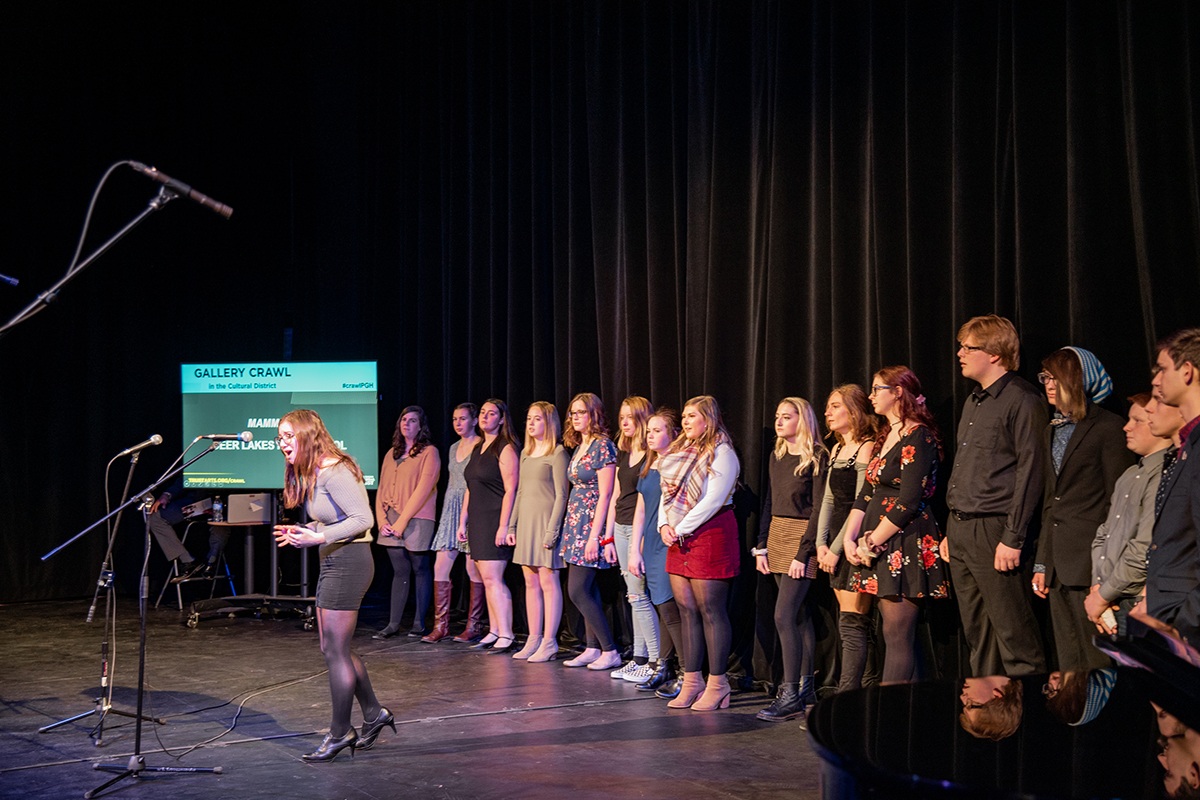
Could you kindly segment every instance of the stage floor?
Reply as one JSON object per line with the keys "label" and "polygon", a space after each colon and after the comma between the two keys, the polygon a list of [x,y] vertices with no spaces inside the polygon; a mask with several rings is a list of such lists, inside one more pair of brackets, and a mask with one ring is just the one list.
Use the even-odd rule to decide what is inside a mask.
{"label": "stage floor", "polygon": [[[476,653],[457,643],[424,644],[414,637],[375,641],[364,621],[354,643],[365,659],[379,699],[397,716],[397,734],[385,729],[374,749],[327,764],[306,764],[299,757],[316,747],[328,722],[328,688],[316,637],[296,618],[217,617],[189,630],[177,610],[165,608],[149,612],[145,713],[166,719],[166,725],[143,723],[142,751],[148,766],[195,768],[221,766],[221,774],[157,773],[123,781],[100,796],[194,798],[550,798],[790,798],[818,796],[817,760],[798,723],[761,723],[753,715],[769,702],[764,693],[735,693],[730,709],[711,713],[668,710],[662,701],[606,674],[562,668],[561,662],[532,664]],[[0,798],[77,798],[112,777],[92,768],[95,762],[126,764],[135,747],[134,721],[111,713],[105,720],[102,747],[93,745],[94,715],[41,734],[38,728],[90,710],[98,693],[103,606],[92,624],[84,623],[89,601],[0,605]],[[114,708],[132,711],[136,705],[138,624],[135,601],[120,601],[114,641]]]}

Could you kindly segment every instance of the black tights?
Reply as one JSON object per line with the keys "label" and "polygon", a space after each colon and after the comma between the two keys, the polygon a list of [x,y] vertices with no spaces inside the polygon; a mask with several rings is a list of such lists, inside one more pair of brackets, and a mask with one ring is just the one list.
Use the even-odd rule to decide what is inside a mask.
{"label": "black tights", "polygon": [[586,643],[589,648],[597,647],[606,652],[616,650],[612,634],[605,616],[598,587],[596,582],[599,570],[591,567],[568,564],[568,594],[572,602],[585,619],[586,629]]}
{"label": "black tights", "polygon": [[915,668],[915,636],[920,607],[913,599],[890,597],[881,599],[878,604],[883,624],[883,631],[886,647],[886,653],[882,678],[882,683],[905,683],[913,680]]}
{"label": "black tights", "polygon": [[654,606],[660,621],[659,641],[660,663],[665,662],[676,653],[676,642],[682,642],[680,611],[674,599],[670,599],[661,604]]}
{"label": "black tights", "polygon": [[432,597],[433,569],[433,555],[431,551],[410,551],[402,546],[387,548],[393,572],[388,630],[399,630],[409,591],[410,572],[416,575],[415,597],[416,607],[413,622],[413,628],[423,629]]}
{"label": "black tights", "polygon": [[685,672],[698,672],[702,670],[705,658],[706,644],[710,676],[721,676],[725,674],[732,643],[732,632],[727,607],[732,580],[723,579],[713,580],[692,579],[672,574],[670,578],[672,589],[681,616],[680,637]]}
{"label": "black tights", "polygon": [[330,733],[338,738],[345,735],[351,726],[351,716],[354,700],[357,699],[365,720],[374,720],[378,718],[380,707],[365,667],[359,656],[351,650],[350,644],[357,624],[358,611],[337,611],[318,608],[317,615],[321,649],[327,665],[332,705]]}
{"label": "black tights", "polygon": [[778,591],[774,612],[774,621],[781,647],[783,666],[783,683],[797,683],[802,676],[811,676],[813,672],[813,662],[815,647],[815,636],[812,620],[804,600],[812,582],[807,579],[795,579],[786,574],[775,574]]}

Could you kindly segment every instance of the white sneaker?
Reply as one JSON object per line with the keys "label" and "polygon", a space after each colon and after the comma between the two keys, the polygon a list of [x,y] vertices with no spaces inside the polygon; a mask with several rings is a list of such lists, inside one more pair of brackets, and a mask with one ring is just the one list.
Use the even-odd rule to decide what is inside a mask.
{"label": "white sneaker", "polygon": [[639,665],[633,664],[633,667],[625,671],[625,674],[622,676],[625,681],[636,683],[642,683],[648,680],[654,676],[656,672],[649,664]]}
{"label": "white sneaker", "polygon": [[619,668],[610,672],[610,678],[615,679],[624,679],[628,671],[636,667],[635,661],[630,661],[625,663]]}

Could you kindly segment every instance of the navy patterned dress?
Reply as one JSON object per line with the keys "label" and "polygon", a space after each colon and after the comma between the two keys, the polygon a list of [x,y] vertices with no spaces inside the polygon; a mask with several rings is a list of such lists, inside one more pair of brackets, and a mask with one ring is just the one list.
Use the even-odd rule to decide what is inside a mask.
{"label": "navy patterned dress", "polygon": [[571,486],[559,553],[568,564],[604,569],[613,566],[603,559],[603,548],[598,548],[598,556],[596,560],[585,559],[585,549],[596,513],[607,514],[607,508],[598,510],[599,496],[599,472],[606,466],[615,466],[617,459],[617,449],[609,438],[596,438],[591,441],[586,451],[573,457],[568,468],[568,476]]}

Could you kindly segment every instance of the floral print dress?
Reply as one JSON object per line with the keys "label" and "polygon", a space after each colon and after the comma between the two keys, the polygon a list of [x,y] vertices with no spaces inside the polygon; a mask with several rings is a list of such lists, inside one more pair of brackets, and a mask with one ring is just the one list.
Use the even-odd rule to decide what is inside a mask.
{"label": "floral print dress", "polygon": [[[589,561],[585,557],[585,549],[599,503],[599,473],[604,467],[617,464],[617,452],[614,443],[608,438],[597,438],[592,440],[585,452],[575,454],[568,468],[568,478],[571,486],[560,546],[560,554],[568,564],[598,568],[606,568],[612,566],[603,559],[603,548],[598,548],[598,559]],[[607,514],[606,508],[598,512]]]}
{"label": "floral print dress", "polygon": [[948,570],[938,551],[942,536],[928,505],[936,489],[936,475],[940,460],[938,444],[932,432],[924,426],[916,425],[902,432],[899,440],[890,450],[873,458],[868,467],[863,492],[853,507],[866,512],[859,535],[860,541],[886,517],[901,530],[886,542],[886,549],[875,558],[871,566],[855,567],[850,576],[848,589],[882,597],[947,598],[949,593]]}

